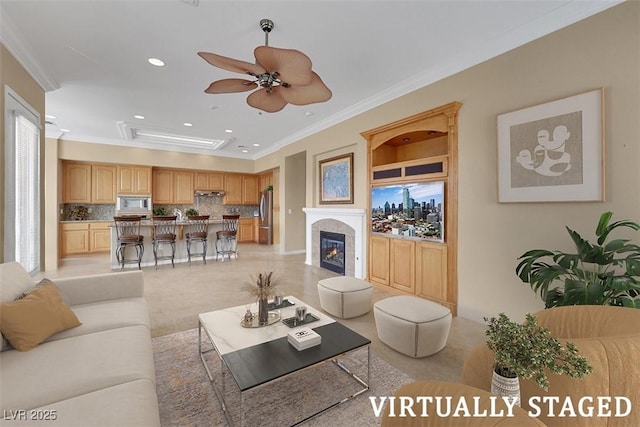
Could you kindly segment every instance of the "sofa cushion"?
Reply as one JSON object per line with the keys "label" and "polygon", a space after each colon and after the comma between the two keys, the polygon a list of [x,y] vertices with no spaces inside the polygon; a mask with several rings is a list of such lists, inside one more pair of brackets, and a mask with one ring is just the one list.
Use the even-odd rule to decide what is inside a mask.
{"label": "sofa cushion", "polygon": [[20,264],[15,262],[6,263],[0,264],[0,303],[3,303],[13,301],[25,292],[34,286],[34,281],[32,278]]}
{"label": "sofa cushion", "polygon": [[150,333],[147,326],[131,326],[43,343],[29,352],[6,351],[0,354],[0,365],[2,369],[2,379],[0,383],[1,409],[30,408],[41,407],[106,388],[140,379],[147,379],[155,384],[155,371]]}
{"label": "sofa cushion", "polygon": [[92,425],[128,427],[151,427],[160,425],[159,412],[155,384],[147,379],[140,379],[106,388],[61,401],[58,401],[36,409],[36,413],[48,414],[55,413],[55,421],[45,421],[36,420],[19,423],[22,425],[39,425],[73,427],[84,427]]}
{"label": "sofa cushion", "polygon": [[55,286],[50,282],[28,293],[25,297],[15,301],[0,304],[0,330],[13,347],[20,351],[26,351],[33,348],[55,333],[80,325],[78,318],[63,301]]}
{"label": "sofa cushion", "polygon": [[75,328],[66,330],[56,334],[46,340],[51,341],[87,334],[125,327],[139,325],[147,327],[150,332],[150,325],[149,321],[146,301],[142,298],[130,298],[128,299],[104,301],[100,302],[73,306],[71,308],[82,324]]}

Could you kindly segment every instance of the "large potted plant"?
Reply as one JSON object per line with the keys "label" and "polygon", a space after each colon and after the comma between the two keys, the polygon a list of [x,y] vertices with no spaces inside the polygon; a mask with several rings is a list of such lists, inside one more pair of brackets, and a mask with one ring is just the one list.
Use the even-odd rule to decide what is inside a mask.
{"label": "large potted plant", "polygon": [[545,308],[560,306],[583,304],[588,305],[613,305],[640,308],[640,246],[631,243],[629,239],[609,239],[611,232],[617,228],[628,228],[635,231],[640,230],[640,224],[627,220],[611,222],[612,212],[606,212],[601,215],[596,229],[597,243],[593,244],[568,227],[566,228],[576,248],[576,253],[568,253],[539,249],[529,250],[519,257],[520,261],[516,269],[517,274],[523,282],[528,283],[535,292],[539,293],[545,304]]}
{"label": "large potted plant", "polygon": [[586,359],[578,353],[577,349],[573,343],[567,341],[563,346],[557,338],[553,337],[548,329],[538,325],[536,317],[527,313],[524,323],[512,322],[505,313],[500,313],[498,317],[484,318],[488,325],[486,332],[488,337],[487,345],[495,354],[495,363],[492,384],[492,393],[503,396],[507,395],[517,397],[517,404],[520,400],[519,385],[519,378],[530,379],[543,389],[548,391],[549,383],[546,369],[555,374],[565,374],[575,378],[582,378],[593,370]]}

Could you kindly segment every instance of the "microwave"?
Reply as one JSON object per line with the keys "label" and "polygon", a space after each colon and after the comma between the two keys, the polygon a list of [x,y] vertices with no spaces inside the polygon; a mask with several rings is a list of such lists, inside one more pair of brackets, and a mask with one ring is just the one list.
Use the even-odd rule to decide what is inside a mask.
{"label": "microwave", "polygon": [[116,205],[116,211],[123,213],[129,212],[134,213],[150,213],[152,209],[151,196],[143,195],[118,195]]}

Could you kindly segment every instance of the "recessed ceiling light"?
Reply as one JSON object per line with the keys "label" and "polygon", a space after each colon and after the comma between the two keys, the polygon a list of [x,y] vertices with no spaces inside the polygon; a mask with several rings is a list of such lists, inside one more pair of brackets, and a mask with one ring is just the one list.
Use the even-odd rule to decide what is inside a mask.
{"label": "recessed ceiling light", "polygon": [[55,119],[58,117],[51,115],[45,115],[46,118],[51,119]]}
{"label": "recessed ceiling light", "polygon": [[71,131],[69,129],[61,128],[60,131],[63,132],[67,133]]}
{"label": "recessed ceiling light", "polygon": [[184,122],[183,125],[189,127],[193,126],[193,124],[188,122]]}
{"label": "recessed ceiling light", "polygon": [[254,143],[253,145],[254,147],[258,147],[261,145],[258,143]]}
{"label": "recessed ceiling light", "polygon": [[143,115],[134,115],[134,118],[138,119],[142,119],[141,120],[145,118]]}
{"label": "recessed ceiling light", "polygon": [[158,67],[161,67],[165,65],[164,61],[161,60],[157,58],[149,58],[148,61],[151,64]]}
{"label": "recessed ceiling light", "polygon": [[231,129],[226,129],[225,132],[227,133],[231,133],[234,131]]}
{"label": "recessed ceiling light", "polygon": [[305,113],[305,116],[311,116],[315,113],[309,111]]}
{"label": "recessed ceiling light", "polygon": [[244,149],[241,151],[244,153],[248,153],[248,150]]}

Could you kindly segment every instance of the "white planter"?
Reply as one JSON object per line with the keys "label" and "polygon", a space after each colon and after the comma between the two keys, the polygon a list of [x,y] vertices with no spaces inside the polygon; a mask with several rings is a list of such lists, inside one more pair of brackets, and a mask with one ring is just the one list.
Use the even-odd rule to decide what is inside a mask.
{"label": "white planter", "polygon": [[516,397],[517,398],[516,402],[517,406],[520,406],[520,392],[519,381],[518,377],[512,378],[505,377],[493,371],[493,374],[491,388],[491,393],[498,396]]}

